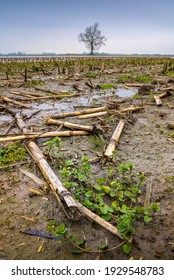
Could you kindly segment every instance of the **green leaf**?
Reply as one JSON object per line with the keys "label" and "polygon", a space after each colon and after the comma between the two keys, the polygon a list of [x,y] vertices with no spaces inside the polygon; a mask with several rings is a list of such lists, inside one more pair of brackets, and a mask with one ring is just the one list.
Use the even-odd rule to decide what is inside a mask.
{"label": "green leaf", "polygon": [[122,247],[124,253],[126,254],[130,254],[132,250],[131,244],[129,243],[125,243]]}
{"label": "green leaf", "polygon": [[100,208],[100,210],[103,214],[107,214],[109,210],[109,206],[105,204],[104,206],[100,206],[99,210]]}
{"label": "green leaf", "polygon": [[83,245],[84,245],[86,241],[84,240],[76,240],[75,242],[78,246]]}
{"label": "green leaf", "polygon": [[109,186],[102,186],[102,190],[103,189],[105,193],[109,194],[111,189]]}
{"label": "green leaf", "polygon": [[125,191],[124,194],[125,196],[130,197],[131,196],[131,192],[129,191]]}
{"label": "green leaf", "polygon": [[152,217],[146,216],[144,216],[144,222],[147,223],[148,223],[152,221]]}
{"label": "green leaf", "polygon": [[68,161],[65,161],[65,165],[67,166],[71,166],[74,165],[74,162],[70,160],[66,160]]}
{"label": "green leaf", "polygon": [[136,203],[136,198],[135,197],[131,197],[131,201],[134,203]]}
{"label": "green leaf", "polygon": [[102,186],[96,185],[94,185],[93,188],[99,191],[103,190],[102,189]]}

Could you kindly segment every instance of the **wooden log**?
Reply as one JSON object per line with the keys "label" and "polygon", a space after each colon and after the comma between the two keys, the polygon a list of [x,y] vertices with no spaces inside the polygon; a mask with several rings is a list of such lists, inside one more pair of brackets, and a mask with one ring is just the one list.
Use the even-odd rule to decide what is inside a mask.
{"label": "wooden log", "polygon": [[123,119],[121,119],[118,124],[114,132],[106,149],[104,153],[104,157],[105,156],[109,158],[112,157],[112,154],[119,141],[122,131],[124,127],[125,123]]}
{"label": "wooden log", "polygon": [[21,107],[28,108],[26,109],[31,109],[34,108],[30,106],[21,102],[13,100],[7,97],[3,96],[2,95],[2,100],[6,102],[12,103]]}
{"label": "wooden log", "polygon": [[0,142],[16,141],[18,140],[31,139],[38,138],[61,137],[78,136],[83,136],[88,135],[88,132],[86,131],[82,131],[78,130],[80,131],[59,131],[47,132],[39,134],[34,134],[36,133],[30,134],[20,134],[13,136],[8,136],[0,137]]}
{"label": "wooden log", "polygon": [[106,111],[107,109],[107,107],[105,106],[101,107],[93,108],[77,111],[74,111],[65,113],[61,113],[53,116],[52,117],[57,119],[58,118],[63,118],[73,116],[77,116],[79,115],[92,113]]}
{"label": "wooden log", "polygon": [[108,111],[104,111],[102,112],[94,113],[92,114],[80,115],[76,118],[80,119],[93,118],[107,115],[108,113]]}
{"label": "wooden log", "polygon": [[45,119],[47,124],[62,125],[69,128],[74,129],[87,131],[91,131],[91,132],[95,130],[95,126],[89,126],[77,124],[69,122],[64,121],[66,122],[64,122],[59,120],[56,120],[48,117],[46,118]]}
{"label": "wooden log", "polygon": [[55,174],[47,162],[43,154],[37,145],[32,141],[27,145],[30,151],[30,153],[32,157],[39,167],[45,179],[48,183],[53,192],[58,193],[59,195],[65,202],[68,207],[73,207],[77,208],[77,204],[76,202],[69,191],[64,187],[62,183],[59,179]]}

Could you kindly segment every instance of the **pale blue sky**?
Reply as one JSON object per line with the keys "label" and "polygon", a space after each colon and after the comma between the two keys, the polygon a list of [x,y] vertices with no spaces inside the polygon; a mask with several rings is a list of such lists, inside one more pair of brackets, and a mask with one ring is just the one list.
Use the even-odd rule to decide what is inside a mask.
{"label": "pale blue sky", "polygon": [[86,27],[92,25],[96,22],[100,23],[99,28],[107,38],[106,46],[104,46],[99,50],[108,53],[123,53],[127,54],[136,53],[156,53],[165,54],[174,53],[174,0],[142,0],[89,0],[85,1],[75,0],[27,0],[1,0],[0,5],[1,12],[0,21],[0,53],[16,52],[21,51],[28,53],[54,52],[59,53],[83,53],[86,49],[84,44],[78,42],[77,38],[79,33],[84,31]]}

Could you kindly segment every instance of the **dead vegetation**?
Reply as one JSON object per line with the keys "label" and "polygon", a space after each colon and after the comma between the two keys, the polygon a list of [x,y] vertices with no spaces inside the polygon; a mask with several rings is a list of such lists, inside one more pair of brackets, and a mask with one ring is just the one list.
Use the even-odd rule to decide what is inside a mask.
{"label": "dead vegetation", "polygon": [[[30,243],[37,239],[38,231],[47,231],[49,220],[55,220],[57,224],[67,224],[68,230],[79,232],[84,235],[85,247],[78,245],[79,252],[94,253],[91,257],[83,256],[79,258],[96,258],[107,259],[113,258],[118,259],[126,258],[165,259],[171,259],[173,250],[170,245],[173,240],[171,221],[173,216],[173,181],[167,181],[167,187],[163,183],[166,178],[173,176],[173,160],[172,156],[173,144],[171,129],[173,129],[173,92],[174,88],[172,80],[174,66],[171,58],[85,58],[57,58],[21,61],[17,59],[0,60],[0,96],[1,104],[0,167],[1,187],[0,194],[1,232],[0,241],[2,245],[1,258],[10,259],[63,258],[67,259],[76,258],[71,255],[71,249],[66,244],[59,246],[47,241],[47,249],[40,250],[40,244],[37,251],[35,244],[33,251],[29,249]],[[144,188],[139,198],[134,199],[133,193],[124,189],[125,196],[119,206],[124,215],[128,215],[129,209],[123,210],[122,206],[128,201],[130,206],[135,203],[135,207],[143,207],[144,222],[139,212],[140,222],[133,218],[136,230],[132,229],[132,224],[122,225],[116,204],[110,203],[112,198],[121,200],[120,194],[112,193],[112,184],[116,181],[119,165],[123,163],[120,177],[131,176],[131,169],[124,172],[124,168],[128,168],[127,163],[134,163],[139,175],[147,173]],[[103,177],[102,193],[99,185],[97,191],[106,199],[100,205],[96,202],[99,197],[95,199],[96,207],[92,207],[96,192],[90,193],[90,180],[88,176],[92,172],[95,181]],[[93,168],[79,175],[75,168],[86,155]],[[10,151],[18,148],[8,148],[19,140],[22,149],[26,149],[27,158],[19,158]],[[136,94],[131,96],[119,96],[119,87],[127,90],[137,88]],[[70,178],[71,182],[61,180],[62,171],[66,166],[66,172],[73,172]],[[160,202],[160,213],[150,213],[150,204]],[[31,230],[38,228],[36,236],[30,237],[24,236],[20,231],[31,234]],[[143,243],[145,238],[150,239],[147,250]],[[16,244],[16,238],[26,241],[20,244]],[[159,240],[153,236],[160,230]],[[95,250],[96,245],[102,245],[103,249]],[[109,178],[109,172],[115,173],[115,177]],[[165,236],[160,232],[165,224]],[[11,195],[16,199],[10,205]],[[90,163],[86,162],[83,168],[88,168]],[[64,148],[59,147],[60,137]],[[5,155],[10,158],[6,163],[4,159]],[[135,183],[131,177],[131,189]],[[37,206],[42,201],[37,215]],[[70,187],[65,187],[69,183],[75,183]],[[142,235],[145,230],[149,237]],[[77,246],[78,242],[72,241],[73,245]],[[61,248],[59,253],[54,247]],[[167,246],[164,253],[163,245]],[[41,236],[50,238],[46,234]],[[161,241],[161,248],[157,243]],[[36,256],[37,252],[43,255]],[[21,190],[24,184],[25,190]],[[51,195],[55,196],[55,202]],[[154,246],[150,243],[154,240]],[[96,224],[100,225],[99,229]]]}

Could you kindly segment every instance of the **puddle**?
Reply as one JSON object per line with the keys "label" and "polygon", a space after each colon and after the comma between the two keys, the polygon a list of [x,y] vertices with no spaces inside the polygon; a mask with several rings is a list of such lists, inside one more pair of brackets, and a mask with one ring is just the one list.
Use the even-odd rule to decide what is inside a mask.
{"label": "puddle", "polygon": [[[42,110],[39,114],[39,116],[43,116],[48,114],[52,115],[54,114],[72,111],[78,106],[86,107],[97,104],[98,101],[100,104],[100,99],[108,97],[121,97],[123,98],[130,97],[136,94],[139,91],[136,89],[126,89],[122,86],[119,86],[116,91],[110,91],[106,92],[102,91],[92,91],[94,92],[88,94],[86,93],[80,95],[80,96],[76,97],[63,99],[55,102],[50,101],[44,102],[35,103],[31,103],[31,107],[35,108],[38,110]],[[13,118],[9,115],[1,115],[0,118],[1,121],[5,121],[9,122],[13,120]],[[23,110],[23,112],[27,114],[28,110]]]}
{"label": "puddle", "polygon": [[123,87],[119,87],[116,92],[116,94],[120,97],[125,97],[123,98],[129,97],[131,97],[139,92],[138,91],[137,89],[134,89],[130,88],[132,89],[127,89]]}

